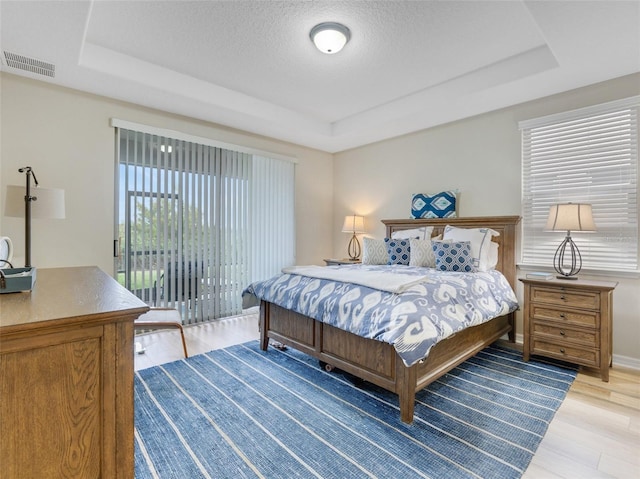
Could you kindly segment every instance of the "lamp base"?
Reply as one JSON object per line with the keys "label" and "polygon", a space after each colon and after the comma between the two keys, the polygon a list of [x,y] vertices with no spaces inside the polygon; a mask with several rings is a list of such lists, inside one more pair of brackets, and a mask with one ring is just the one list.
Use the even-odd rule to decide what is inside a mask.
{"label": "lamp base", "polygon": [[361,248],[358,240],[355,233],[354,233],[349,243],[348,248],[348,253],[350,261],[358,261],[361,253]]}
{"label": "lamp base", "polygon": [[[559,279],[575,280],[582,267],[582,262],[581,255],[577,246],[573,241],[570,235],[570,231],[567,231],[567,235],[556,251],[554,258],[554,269],[559,275],[555,277]],[[568,266],[565,262],[565,254],[569,262]]]}

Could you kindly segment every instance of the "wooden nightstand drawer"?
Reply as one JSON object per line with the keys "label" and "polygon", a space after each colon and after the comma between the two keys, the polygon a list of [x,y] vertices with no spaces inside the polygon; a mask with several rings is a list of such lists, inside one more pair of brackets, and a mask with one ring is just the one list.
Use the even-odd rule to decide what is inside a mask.
{"label": "wooden nightstand drawer", "polygon": [[531,355],[545,356],[592,367],[598,368],[603,381],[609,381],[609,368],[612,362],[612,346],[613,312],[612,295],[617,283],[591,280],[545,280],[526,278],[520,278],[524,284],[523,333],[523,357],[527,362]]}
{"label": "wooden nightstand drawer", "polygon": [[531,302],[559,305],[565,307],[571,307],[598,310],[600,307],[600,295],[597,291],[581,290],[577,288],[572,289],[561,287],[553,287],[533,286],[531,293]]}
{"label": "wooden nightstand drawer", "polygon": [[590,327],[599,328],[600,322],[600,313],[593,311],[587,311],[560,309],[556,309],[533,303],[535,304],[531,304],[531,318],[534,320],[546,320],[562,322],[567,324],[588,326]]}
{"label": "wooden nightstand drawer", "polygon": [[599,344],[599,333],[595,330],[585,330],[559,327],[536,322],[533,325],[533,331],[534,341],[540,340],[544,340],[546,335],[548,340],[559,341],[567,341],[576,343],[580,343],[592,348],[597,348]]}
{"label": "wooden nightstand drawer", "polygon": [[568,346],[565,344],[548,341],[541,341],[534,338],[531,353],[561,359],[566,361],[593,367],[600,367],[599,356],[599,351],[593,348],[581,348],[578,346]]}

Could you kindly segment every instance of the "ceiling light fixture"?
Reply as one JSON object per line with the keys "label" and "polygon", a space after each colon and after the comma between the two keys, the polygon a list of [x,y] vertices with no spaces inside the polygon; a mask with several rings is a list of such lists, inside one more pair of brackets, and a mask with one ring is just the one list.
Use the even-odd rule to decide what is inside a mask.
{"label": "ceiling light fixture", "polygon": [[341,24],[333,22],[325,22],[317,25],[310,30],[310,38],[318,49],[322,52],[328,54],[333,54],[340,51],[350,39],[351,34],[349,29],[345,26]]}

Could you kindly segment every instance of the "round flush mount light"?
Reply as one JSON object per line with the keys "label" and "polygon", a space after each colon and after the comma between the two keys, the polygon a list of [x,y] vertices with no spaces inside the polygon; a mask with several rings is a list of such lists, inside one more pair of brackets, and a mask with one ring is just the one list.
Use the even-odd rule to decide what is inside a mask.
{"label": "round flush mount light", "polygon": [[310,38],[318,49],[322,52],[328,54],[334,54],[340,51],[349,40],[351,35],[350,30],[345,26],[341,24],[333,22],[326,22],[317,25],[310,30]]}

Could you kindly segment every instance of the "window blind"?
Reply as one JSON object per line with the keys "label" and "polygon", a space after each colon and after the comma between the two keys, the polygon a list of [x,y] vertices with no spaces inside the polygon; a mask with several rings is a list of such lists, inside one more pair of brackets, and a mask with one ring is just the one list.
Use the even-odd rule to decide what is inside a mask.
{"label": "window blind", "polygon": [[554,253],[566,233],[543,231],[551,204],[571,202],[591,204],[597,232],[591,233],[572,232],[572,236],[581,253],[584,269],[611,271],[638,271],[638,111],[640,96],[555,115],[521,122],[522,144],[522,205],[523,209],[522,264],[552,266]]}
{"label": "window blind", "polygon": [[253,240],[249,254],[251,268],[250,273],[251,281],[255,281],[267,279],[281,272],[282,267],[295,265],[295,235],[293,218],[295,214],[294,167],[292,163],[254,155],[251,172],[251,190],[249,224],[250,236]]}
{"label": "window blind", "polygon": [[[240,313],[242,309],[241,291],[254,279],[275,275],[283,267],[293,264],[295,249],[293,201],[295,163],[148,133],[117,128],[118,164],[117,224],[120,252],[116,262],[119,280],[144,301],[153,306],[177,308],[185,323],[200,322]],[[268,257],[268,266],[257,267],[253,264],[263,262]],[[268,200],[275,197],[279,202]]]}

